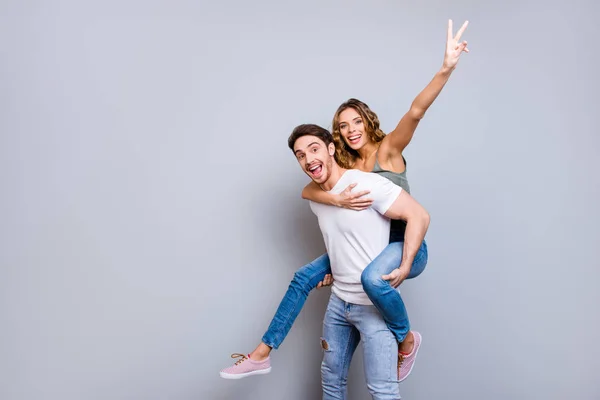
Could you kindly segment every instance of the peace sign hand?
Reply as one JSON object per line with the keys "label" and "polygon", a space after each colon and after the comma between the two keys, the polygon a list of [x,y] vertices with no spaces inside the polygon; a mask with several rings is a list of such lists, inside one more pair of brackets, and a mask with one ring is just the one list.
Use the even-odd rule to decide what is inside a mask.
{"label": "peace sign hand", "polygon": [[459,42],[461,37],[468,25],[468,21],[466,20],[455,36],[453,38],[453,25],[452,20],[448,20],[448,27],[446,49],[443,64],[444,68],[451,70],[455,68],[463,51],[467,53],[469,52],[466,41]]}

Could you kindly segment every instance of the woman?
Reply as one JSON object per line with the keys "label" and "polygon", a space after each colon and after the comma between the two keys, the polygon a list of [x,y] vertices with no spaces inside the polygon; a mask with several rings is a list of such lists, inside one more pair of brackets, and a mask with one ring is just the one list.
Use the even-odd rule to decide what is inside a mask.
{"label": "woman", "polygon": [[[411,140],[419,122],[445,85],[456,66],[463,51],[468,52],[466,41],[460,42],[460,38],[469,23],[465,22],[454,38],[452,34],[452,20],[448,24],[447,42],[443,66],[428,85],[414,100],[410,108],[392,132],[386,135],[380,130],[378,116],[364,103],[353,98],[340,105],[333,118],[333,135],[336,146],[335,160],[343,167],[378,173],[410,192],[406,174],[406,162],[402,153]],[[424,270],[428,258],[427,245],[423,242],[410,268],[399,268],[402,259],[405,222],[397,220],[391,223],[390,243],[382,252],[362,273],[361,280],[366,294],[381,313],[388,327],[398,341],[399,381],[403,381],[411,372],[421,341],[420,333],[409,330],[408,316],[400,294],[396,289],[404,280],[416,277]],[[238,358],[234,365],[221,371],[221,378],[236,379],[270,372],[270,351],[280,346],[300,311],[310,291],[315,288],[330,285],[332,281],[329,259],[327,253],[297,271],[268,329],[257,348],[247,356],[233,353],[232,358]],[[353,184],[338,196],[324,191],[312,181],[303,190],[302,197],[316,202],[358,210],[369,207],[372,201],[367,196],[368,192],[352,193]]]}

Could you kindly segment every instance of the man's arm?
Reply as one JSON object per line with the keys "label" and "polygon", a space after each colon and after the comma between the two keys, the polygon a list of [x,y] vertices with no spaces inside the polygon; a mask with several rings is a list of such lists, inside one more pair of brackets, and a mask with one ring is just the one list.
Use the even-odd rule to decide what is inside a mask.
{"label": "man's arm", "polygon": [[399,268],[390,274],[383,277],[385,279],[390,280],[390,284],[396,288],[408,275],[411,269],[413,261],[421,245],[429,226],[430,220],[430,215],[410,194],[403,190],[385,213],[384,215],[391,219],[397,219],[406,221],[406,227],[402,260]]}

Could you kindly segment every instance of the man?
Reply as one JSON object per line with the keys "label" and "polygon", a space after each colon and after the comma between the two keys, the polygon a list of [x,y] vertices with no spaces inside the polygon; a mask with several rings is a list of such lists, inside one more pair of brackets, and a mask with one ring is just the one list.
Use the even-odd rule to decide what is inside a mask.
{"label": "man", "polygon": [[[321,368],[322,376],[323,399],[345,399],[347,375],[353,354],[360,340],[363,340],[364,362],[367,386],[373,398],[379,400],[400,398],[397,376],[397,342],[380,314],[364,292],[361,282],[361,273],[372,260],[385,248],[389,241],[390,219],[401,219],[406,221],[405,250],[400,268],[404,265],[411,265],[428,228],[429,216],[425,209],[401,188],[382,176],[357,170],[347,170],[339,166],[334,159],[335,148],[330,132],[316,125],[306,124],[295,128],[289,138],[288,143],[303,171],[325,191],[339,193],[352,183],[356,183],[356,191],[369,190],[373,202],[370,209],[359,211],[310,202],[311,209],[317,217],[331,262],[331,268],[334,279],[331,296],[324,318],[322,344],[324,355]],[[390,274],[391,279],[397,278],[398,269]]]}

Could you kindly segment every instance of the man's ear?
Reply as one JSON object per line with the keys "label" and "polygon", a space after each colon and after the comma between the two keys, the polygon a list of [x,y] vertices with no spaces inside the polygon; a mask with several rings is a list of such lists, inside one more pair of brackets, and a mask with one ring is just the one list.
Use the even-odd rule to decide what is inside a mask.
{"label": "man's ear", "polygon": [[334,143],[330,143],[328,147],[329,155],[332,156],[335,154],[335,147]]}

